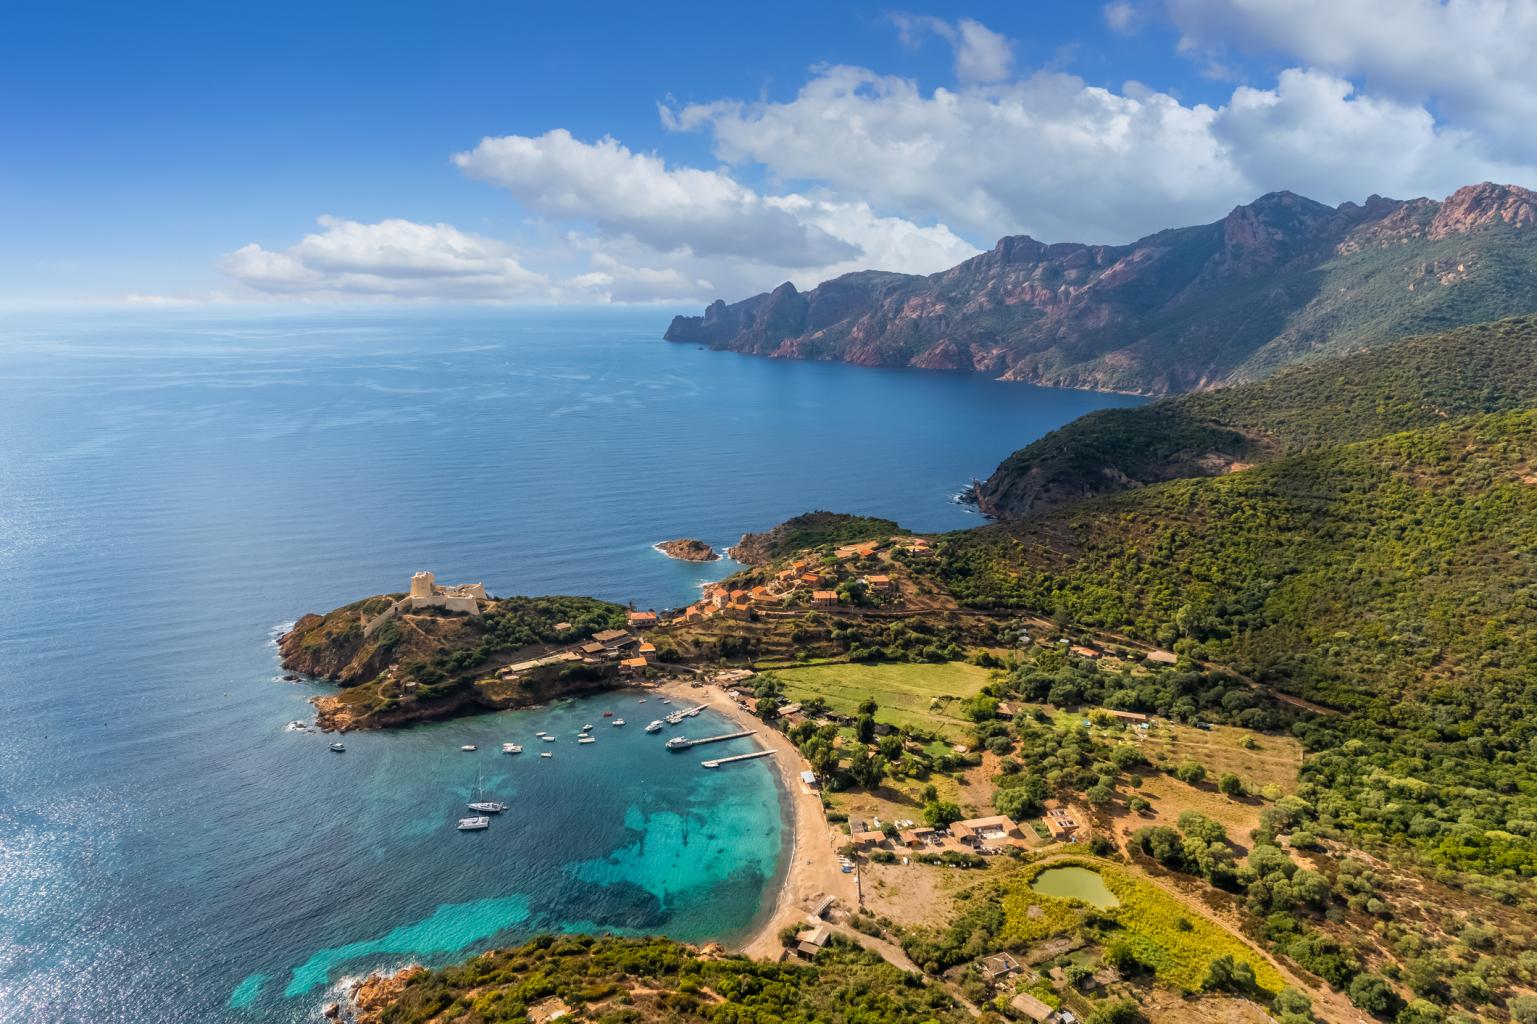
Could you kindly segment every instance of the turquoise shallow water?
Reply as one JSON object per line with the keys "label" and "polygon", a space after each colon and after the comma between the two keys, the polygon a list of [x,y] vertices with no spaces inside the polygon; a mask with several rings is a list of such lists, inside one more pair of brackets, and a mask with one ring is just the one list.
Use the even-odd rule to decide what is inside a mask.
{"label": "turquoise shallow water", "polygon": [[[728,938],[749,928],[779,867],[783,833],[773,775],[760,763],[709,773],[639,731],[656,704],[623,706],[632,695],[349,738],[346,755],[328,754],[323,736],[284,731],[288,719],[307,717],[310,686],[280,682],[272,639],[295,615],[404,585],[412,571],[430,567],[444,580],[483,579],[494,593],[585,593],[654,607],[680,603],[731,566],[680,564],[650,549],[654,541],[689,534],[719,545],[815,506],[889,515],[922,530],[975,523],[949,496],[1023,442],[1114,398],[949,376],[746,359],[657,342],[668,315],[654,312],[458,313],[0,317],[0,757],[0,1022],[282,1022],[308,1019],[341,976],[410,959],[444,961],[542,929],[660,932],[690,939]],[[451,829],[477,777],[514,808],[481,835]],[[498,754],[501,741],[557,731],[554,759]],[[600,742],[579,748],[568,734],[592,720]],[[600,724],[609,705],[630,721],[624,730]]]}

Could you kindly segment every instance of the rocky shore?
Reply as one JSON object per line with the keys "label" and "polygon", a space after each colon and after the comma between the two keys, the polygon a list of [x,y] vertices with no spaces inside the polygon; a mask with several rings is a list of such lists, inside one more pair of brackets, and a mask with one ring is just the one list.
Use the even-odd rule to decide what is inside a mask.
{"label": "rocky shore", "polygon": [[695,562],[706,562],[718,560],[722,557],[709,545],[699,540],[685,538],[665,541],[654,545],[657,550],[670,557],[681,560]]}

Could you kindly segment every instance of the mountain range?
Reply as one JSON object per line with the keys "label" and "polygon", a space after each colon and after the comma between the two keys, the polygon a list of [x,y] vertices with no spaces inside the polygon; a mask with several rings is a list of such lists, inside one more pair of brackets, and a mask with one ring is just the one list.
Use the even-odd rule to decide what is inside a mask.
{"label": "mountain range", "polygon": [[699,317],[677,316],[666,331],[666,339],[757,355],[982,373],[1034,383],[1160,396],[1259,379],[1290,363],[1360,351],[1400,338],[1537,310],[1537,296],[1526,276],[1537,269],[1537,193],[1515,186],[1484,183],[1462,188],[1444,200],[1371,198],[1332,207],[1289,192],[1270,193],[1208,225],[1167,229],[1125,245],[1047,244],[1025,235],[1002,237],[994,248],[945,271],[926,276],[869,271],[846,274],[802,293],[789,283],[734,304],[717,300]]}

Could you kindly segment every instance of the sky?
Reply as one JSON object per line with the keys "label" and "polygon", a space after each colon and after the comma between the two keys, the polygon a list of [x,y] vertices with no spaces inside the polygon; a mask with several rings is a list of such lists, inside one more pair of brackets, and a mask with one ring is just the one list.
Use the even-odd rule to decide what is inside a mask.
{"label": "sky", "polygon": [[114,3],[12,0],[0,20],[0,305],[443,302],[700,304],[869,268],[931,274],[1021,232],[1049,242],[1122,243],[1163,228],[1211,221],[1269,191],[1288,189],[1330,204],[1377,195],[1439,198],[1482,179],[1537,187],[1537,0],[1134,0],[913,5],[521,2],[503,0]]}

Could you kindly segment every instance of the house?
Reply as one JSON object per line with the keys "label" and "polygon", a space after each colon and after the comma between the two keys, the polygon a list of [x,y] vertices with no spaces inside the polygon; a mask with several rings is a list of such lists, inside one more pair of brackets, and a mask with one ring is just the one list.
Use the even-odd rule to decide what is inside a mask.
{"label": "house", "polygon": [[836,591],[828,590],[815,590],[812,595],[812,602],[814,606],[821,607],[831,607],[838,605],[838,595]]}
{"label": "house", "polygon": [[656,612],[651,610],[639,611],[632,610],[628,612],[627,618],[628,624],[631,628],[645,628],[657,625],[658,617]]}
{"label": "house", "polygon": [[607,657],[610,653],[609,649],[601,643],[592,641],[582,645],[578,649],[579,654],[587,658],[592,659]]}
{"label": "house", "polygon": [[931,544],[927,538],[919,537],[910,537],[904,539],[903,544],[908,550],[917,553],[929,553],[932,548]]}
{"label": "house", "polygon": [[818,787],[818,781],[814,772],[810,770],[804,770],[800,772],[800,781],[809,788],[814,789]]}
{"label": "house", "polygon": [[1007,720],[1011,720],[1016,716],[1017,710],[1013,705],[1008,702],[999,702],[996,709],[996,716],[1001,719]]}
{"label": "house", "polygon": [[752,602],[761,604],[772,602],[775,598],[775,596],[768,586],[760,586],[752,587],[749,593],[749,598]]}
{"label": "house", "polygon": [[983,979],[994,986],[1000,981],[1020,972],[1022,968],[1017,959],[1006,951],[982,958],[979,966]]}
{"label": "house", "polygon": [[880,550],[881,544],[877,541],[870,541],[842,546],[835,550],[835,557],[840,560],[855,557],[870,557]]}
{"label": "house", "polygon": [[1018,835],[1013,822],[1006,816],[999,815],[983,818],[966,820],[956,822],[950,826],[951,835],[962,842],[975,845],[1004,840]]}
{"label": "house", "polygon": [[1063,807],[1048,807],[1043,817],[1043,821],[1054,840],[1061,841],[1069,840],[1079,828],[1079,824],[1069,811]]}
{"label": "house", "polygon": [[533,1024],[543,1024],[566,1017],[571,1014],[572,1010],[560,997],[552,996],[536,1003],[529,1007],[526,1012],[529,1019]]}
{"label": "house", "polygon": [[831,936],[830,930],[824,925],[817,925],[816,927],[802,931],[795,936],[797,945],[796,952],[809,959],[814,957],[826,944]]}
{"label": "house", "polygon": [[657,656],[657,649],[655,645],[649,642],[642,641],[639,645],[637,649],[638,656],[645,659],[649,662]]}
{"label": "house", "polygon": [[1069,649],[1072,653],[1081,657],[1092,659],[1097,659],[1101,656],[1102,652],[1094,648],[1082,645],[1071,645]]}
{"label": "house", "polygon": [[750,621],[753,613],[751,605],[745,600],[740,602],[734,601],[725,606],[722,613],[725,617],[740,621]]}
{"label": "house", "polygon": [[788,568],[779,572],[775,576],[775,581],[782,585],[792,585],[799,573],[797,569],[793,568]]}
{"label": "house", "polygon": [[784,705],[778,709],[778,715],[781,717],[789,717],[800,713],[802,709],[802,705],[797,702],[792,702]]}
{"label": "house", "polygon": [[886,842],[887,838],[883,831],[859,831],[851,834],[851,842],[857,848],[865,848],[881,846]]}
{"label": "house", "polygon": [[1131,723],[1144,723],[1149,720],[1149,716],[1145,714],[1135,712],[1111,709],[1110,714],[1115,718],[1119,720]]}
{"label": "house", "polygon": [[822,574],[813,572],[804,572],[799,577],[799,582],[806,585],[816,587],[820,586],[824,583],[825,578]]}
{"label": "house", "polygon": [[899,838],[902,843],[910,847],[919,847],[935,844],[938,838],[938,832],[932,827],[917,827],[899,832]]}
{"label": "house", "polygon": [[1042,1024],[1050,1019],[1055,1011],[1047,1004],[1035,996],[1028,993],[1021,993],[1010,999],[1010,1006],[1027,1018]]}
{"label": "house", "polygon": [[627,631],[614,629],[597,632],[592,635],[592,640],[603,645],[607,649],[613,651],[622,651],[639,644],[639,640]]}
{"label": "house", "polygon": [[629,675],[639,674],[645,670],[648,666],[647,660],[643,657],[633,657],[622,659],[619,664],[621,673]]}
{"label": "house", "polygon": [[1174,652],[1158,649],[1147,652],[1144,660],[1157,664],[1173,665],[1178,663],[1178,657]]}
{"label": "house", "polygon": [[893,581],[889,575],[880,574],[865,576],[865,584],[870,590],[883,593],[889,592],[894,589]]}

